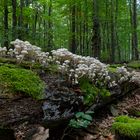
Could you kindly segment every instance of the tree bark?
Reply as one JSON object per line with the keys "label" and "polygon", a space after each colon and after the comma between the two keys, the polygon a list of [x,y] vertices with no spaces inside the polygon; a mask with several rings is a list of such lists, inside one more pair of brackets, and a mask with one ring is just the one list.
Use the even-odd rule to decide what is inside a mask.
{"label": "tree bark", "polygon": [[20,14],[18,20],[18,37],[19,39],[23,39],[23,31],[22,33],[23,29],[23,10],[24,4],[24,0],[20,0]]}
{"label": "tree bark", "polygon": [[137,0],[132,0],[132,8],[131,19],[132,33],[132,59],[134,60],[138,60],[139,57],[138,52],[138,45],[137,30]]}
{"label": "tree bark", "polygon": [[12,17],[12,40],[15,40],[17,36],[17,18],[16,13],[17,1],[16,0],[12,0],[12,10],[13,8]]}
{"label": "tree bark", "polygon": [[72,36],[71,34],[71,49],[70,49],[72,53],[76,53],[76,23],[75,19],[76,13],[76,7],[74,3],[72,6],[72,7],[71,11],[72,9],[71,13],[72,19],[71,32]]}
{"label": "tree bark", "polygon": [[114,63],[115,61],[115,53],[116,47],[116,43],[115,38],[116,40],[115,36],[116,38],[115,33],[115,18],[114,13],[115,15],[114,6],[114,0],[111,0],[111,55],[110,53],[111,58],[111,62]]}
{"label": "tree bark", "polygon": [[100,60],[100,48],[101,44],[100,29],[100,25],[99,21],[98,12],[99,8],[98,10],[98,4],[97,0],[93,0],[93,28],[92,43],[92,48],[93,56],[99,58]]}
{"label": "tree bark", "polygon": [[[29,23],[27,21],[24,26],[25,28],[26,38],[28,38],[29,32]],[[28,7],[29,7],[30,1],[29,0],[25,0],[25,6]]]}
{"label": "tree bark", "polygon": [[136,6],[137,2],[136,0],[129,0],[130,15],[131,30],[131,39],[132,53],[132,60],[137,60],[139,58],[138,53],[138,46],[137,31],[137,10]]}
{"label": "tree bark", "polygon": [[[47,29],[48,31],[47,22],[45,18],[43,22],[44,30],[44,36],[43,41],[44,39],[43,43],[44,41],[43,46],[44,50],[48,49],[46,48],[47,44],[46,46],[47,40],[47,36],[48,38],[47,33],[48,32]],[[46,14],[46,9],[47,7],[44,3],[43,7],[44,11],[44,14]]]}
{"label": "tree bark", "polygon": [[52,24],[52,18],[51,20],[52,12],[52,0],[50,0],[50,2],[48,10],[48,14],[49,18],[48,23],[48,51],[50,51],[52,47],[53,43],[53,37]]}
{"label": "tree bark", "polygon": [[6,0],[4,0],[4,46],[8,48],[9,43],[8,38],[8,1]]}

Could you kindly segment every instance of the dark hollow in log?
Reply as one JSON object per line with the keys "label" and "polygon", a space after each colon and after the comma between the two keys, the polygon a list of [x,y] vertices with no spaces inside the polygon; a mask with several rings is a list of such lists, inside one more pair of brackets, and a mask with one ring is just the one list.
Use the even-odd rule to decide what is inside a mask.
{"label": "dark hollow in log", "polygon": [[16,140],[14,136],[14,131],[11,129],[6,129],[0,128],[0,140]]}

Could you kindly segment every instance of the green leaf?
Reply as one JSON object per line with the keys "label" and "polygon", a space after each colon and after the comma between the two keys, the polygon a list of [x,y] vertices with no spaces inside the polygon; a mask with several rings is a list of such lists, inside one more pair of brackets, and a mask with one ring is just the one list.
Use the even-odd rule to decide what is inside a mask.
{"label": "green leaf", "polygon": [[78,125],[80,124],[74,119],[71,119],[69,125],[70,126],[74,128],[80,128],[82,127]]}
{"label": "green leaf", "polygon": [[81,117],[84,119],[89,120],[87,121],[92,121],[92,116],[87,114],[85,114]]}
{"label": "green leaf", "polygon": [[90,123],[90,121],[82,119],[78,122],[80,124],[78,125],[84,128],[87,128]]}
{"label": "green leaf", "polygon": [[76,119],[77,118],[83,117],[84,113],[83,112],[79,112],[77,113],[76,113],[75,117],[76,115]]}

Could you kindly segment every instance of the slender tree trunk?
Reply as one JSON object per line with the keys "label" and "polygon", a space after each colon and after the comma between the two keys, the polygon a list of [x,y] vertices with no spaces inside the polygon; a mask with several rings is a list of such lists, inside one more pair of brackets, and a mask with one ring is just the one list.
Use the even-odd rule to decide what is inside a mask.
{"label": "slender tree trunk", "polygon": [[117,29],[118,25],[118,10],[119,6],[118,8],[119,0],[115,0],[115,34],[116,42],[116,46],[117,50],[116,51],[118,50],[118,60],[120,63],[121,59],[121,49],[119,43],[119,38],[117,30],[118,28]]}
{"label": "slender tree trunk", "polygon": [[72,53],[76,53],[76,23],[75,19],[76,13],[76,7],[74,3],[72,6],[72,10],[71,8],[72,11],[71,16],[72,14],[72,19],[71,32],[72,36],[71,34],[71,49],[70,49]]}
{"label": "slender tree trunk", "polygon": [[[29,23],[27,21],[24,26],[25,26],[25,30],[26,36],[28,39],[29,29]],[[25,0],[25,6],[28,7],[29,7],[30,2],[28,1],[30,0]]]}
{"label": "slender tree trunk", "polygon": [[[111,55],[110,57],[111,51],[111,41],[110,28],[110,24],[109,20],[106,20],[106,25],[105,23],[106,27],[105,25],[106,29],[105,36],[106,52],[106,61],[109,62],[111,61]],[[110,9],[109,4],[110,4],[108,0],[106,0],[106,19],[110,19]]]}
{"label": "slender tree trunk", "polygon": [[111,57],[111,62],[113,62],[114,64],[115,60],[115,55],[116,45],[116,41],[115,38],[116,40],[115,36],[116,38],[115,33],[115,22],[114,13],[115,15],[114,6],[114,0],[111,0],[111,55],[110,53]]}
{"label": "slender tree trunk", "polygon": [[17,18],[16,13],[17,1],[16,0],[12,0],[12,10],[13,8],[12,17],[12,40],[15,40],[17,37]]}
{"label": "slender tree trunk", "polygon": [[76,20],[77,25],[76,23],[76,28],[79,30],[77,31],[76,29],[76,32],[78,32],[77,36],[76,37],[76,42],[77,42],[76,46],[79,47],[79,52],[77,52],[81,55],[83,55],[83,43],[82,45],[83,36],[82,38],[83,33],[82,32],[83,18],[81,14],[81,5],[78,5],[80,6],[75,8],[79,9],[77,11],[76,17],[77,21]]}
{"label": "slender tree trunk", "polygon": [[[38,23],[38,34],[41,34],[41,30],[42,20],[43,19],[39,18]],[[39,46],[42,46],[42,40],[41,39],[43,38],[40,37],[38,38]]]}
{"label": "slender tree trunk", "polygon": [[[44,44],[43,43],[44,50],[48,49],[46,48],[47,44],[47,32],[48,28],[47,27],[47,22],[45,18],[43,22],[44,26],[43,24],[44,28],[44,42],[43,40]],[[44,11],[44,14],[46,14],[46,5],[44,3],[43,7]]]}
{"label": "slender tree trunk", "polygon": [[83,37],[82,41],[82,45],[83,55],[85,55],[87,50],[85,49],[86,47],[85,46],[86,42],[85,44],[86,40],[86,21],[87,23],[86,18],[86,14],[85,12],[83,19],[83,30],[82,37]]}
{"label": "slender tree trunk", "polygon": [[53,37],[52,24],[52,18],[51,20],[52,12],[52,0],[50,0],[50,2],[48,10],[48,14],[49,18],[48,23],[48,50],[52,50],[51,49],[53,45]]}
{"label": "slender tree trunk", "polygon": [[8,48],[9,43],[8,38],[8,1],[6,0],[4,0],[4,46]]}
{"label": "slender tree trunk", "polygon": [[88,38],[88,11],[89,13],[88,8],[88,2],[89,1],[85,0],[85,15],[84,19],[85,23],[85,47],[84,47],[86,50],[86,55],[89,55],[89,51]]}
{"label": "slender tree trunk", "polygon": [[100,32],[100,26],[98,14],[98,9],[99,11],[98,6],[98,1],[97,0],[93,0],[93,31],[92,42],[92,46],[93,56],[99,58],[100,58],[100,47],[101,43]]}
{"label": "slender tree trunk", "polygon": [[32,35],[33,43],[36,44],[36,34],[37,28],[38,14],[38,9],[34,9],[33,21],[32,26]]}
{"label": "slender tree trunk", "polygon": [[23,39],[23,10],[24,4],[24,0],[20,0],[20,13],[18,21],[18,37],[19,39]]}
{"label": "slender tree trunk", "polygon": [[84,54],[83,53],[83,48],[82,45],[83,47],[82,41],[83,37],[82,39],[82,25],[81,12],[81,8],[80,6],[79,19],[79,20],[77,24],[79,25],[79,41],[80,55]]}
{"label": "slender tree trunk", "polygon": [[137,0],[132,0],[130,4],[132,3],[131,9],[130,13],[131,11],[131,19],[132,33],[132,59],[134,60],[138,60],[139,56],[138,51],[138,45],[137,30]]}

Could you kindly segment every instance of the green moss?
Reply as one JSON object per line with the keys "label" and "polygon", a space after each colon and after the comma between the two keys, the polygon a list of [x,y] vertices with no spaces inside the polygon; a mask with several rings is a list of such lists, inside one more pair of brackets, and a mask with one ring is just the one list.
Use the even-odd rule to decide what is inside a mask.
{"label": "green moss", "polygon": [[123,64],[111,64],[109,67],[115,68],[123,66]]}
{"label": "green moss", "polygon": [[32,61],[27,61],[23,60],[20,64],[18,64],[16,59],[12,58],[13,59],[5,58],[0,58],[0,66],[8,66],[8,67],[13,65],[15,67],[19,67],[29,69],[35,70],[42,69],[46,71],[46,72],[53,73],[57,73],[58,71],[58,66],[54,64],[50,64],[46,67],[42,66],[41,64],[36,62],[34,63],[30,62]]}
{"label": "green moss", "polygon": [[37,75],[30,70],[28,70],[20,68],[15,67],[12,65],[7,65],[9,66],[3,65],[5,66],[0,66],[0,86],[1,90],[5,91],[9,93],[24,93],[24,94],[32,96],[34,98],[40,99],[43,98],[45,85],[40,79]]}
{"label": "green moss", "polygon": [[127,64],[127,66],[131,68],[138,69],[140,68],[140,61],[133,61]]}
{"label": "green moss", "polygon": [[48,65],[48,66],[45,70],[50,73],[57,73],[58,71],[58,65],[54,64],[50,64],[52,65]]}
{"label": "green moss", "polygon": [[117,72],[117,68],[113,67],[109,67],[107,68],[109,72],[113,72],[111,73]]}
{"label": "green moss", "polygon": [[113,130],[116,130],[114,131],[120,134],[118,135],[126,136],[133,139],[137,139],[138,135],[139,137],[140,127],[140,120],[138,119],[131,118],[127,116],[120,116],[118,117],[117,118],[116,116],[115,121],[112,126]]}
{"label": "green moss", "polygon": [[40,69],[43,67],[38,63],[34,63],[34,64],[30,61],[24,61],[23,59],[22,63],[18,64],[16,59],[15,58],[9,59],[11,58],[0,58],[0,65],[4,65],[13,64],[18,66],[21,67],[29,69],[31,68],[34,69]]}
{"label": "green moss", "polygon": [[16,63],[16,59],[12,58],[13,59],[8,58],[4,58],[0,57],[0,63]]}
{"label": "green moss", "polygon": [[140,119],[137,119],[131,118],[128,116],[119,116],[115,118],[115,121],[118,122],[127,123],[131,123],[135,122],[136,123],[140,123]]}

